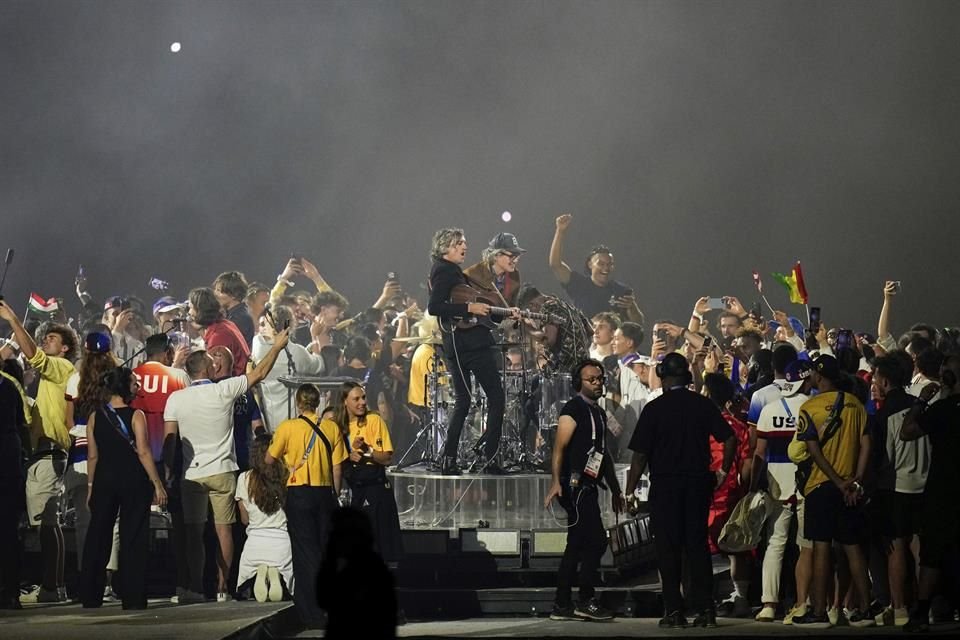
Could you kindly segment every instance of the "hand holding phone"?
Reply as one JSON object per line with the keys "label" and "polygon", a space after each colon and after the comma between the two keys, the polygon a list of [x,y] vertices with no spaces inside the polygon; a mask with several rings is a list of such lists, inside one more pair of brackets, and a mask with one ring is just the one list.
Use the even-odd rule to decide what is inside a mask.
{"label": "hand holding phone", "polygon": [[719,310],[726,309],[727,306],[722,297],[712,297],[707,299],[707,304],[710,310]]}

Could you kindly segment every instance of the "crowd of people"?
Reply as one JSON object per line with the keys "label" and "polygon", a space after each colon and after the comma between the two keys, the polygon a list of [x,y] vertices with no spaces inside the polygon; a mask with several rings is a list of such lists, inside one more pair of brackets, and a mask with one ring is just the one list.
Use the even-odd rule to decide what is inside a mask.
{"label": "crowd of people", "polygon": [[[177,572],[175,602],[293,599],[305,625],[320,626],[345,595],[317,576],[343,573],[343,556],[376,572],[402,555],[399,520],[387,469],[431,417],[428,378],[435,368],[446,372],[453,396],[441,452],[430,462],[441,475],[503,474],[504,370],[529,367],[539,375],[569,374],[572,385],[555,425],[538,424],[537,438],[551,433],[546,468],[553,476],[545,507],[558,499],[569,520],[553,619],[612,618],[596,597],[597,568],[607,543],[599,508],[601,491],[609,490],[615,511],[636,510],[637,487],[649,477],[649,511],[659,562],[667,627],[715,624],[718,613],[807,626],[894,624],[924,631],[931,619],[954,618],[955,549],[960,517],[948,496],[954,473],[947,459],[960,393],[960,332],[917,323],[898,336],[891,330],[898,283],[887,281],[875,334],[794,319],[777,310],[767,319],[732,296],[696,299],[689,322],[647,321],[633,288],[614,279],[614,251],[598,244],[575,270],[564,259],[564,242],[574,218],[561,215],[547,261],[565,297],[549,295],[521,278],[518,267],[525,251],[512,233],[498,233],[467,269],[468,242],[462,229],[442,229],[432,237],[429,299],[417,301],[391,273],[374,301],[355,314],[306,257],[291,257],[270,287],[230,270],[181,299],[165,294],[149,306],[133,295],[111,296],[99,305],[81,276],[75,283],[78,313],[20,315],[0,300],[0,318],[9,328],[0,380],[0,499],[5,514],[22,513],[38,532],[43,563],[38,586],[21,595],[19,522],[7,516],[0,532],[0,608],[77,598],[87,608],[118,597],[126,608],[144,608],[151,508],[169,513]],[[723,529],[740,500],[761,491],[773,505],[758,549],[726,552]],[[63,508],[73,513],[79,575],[76,594],[65,593]],[[475,393],[485,397],[484,431],[467,463],[460,440]],[[709,554],[729,555],[734,592],[717,604]],[[343,378],[335,392],[324,394],[313,384],[289,385],[298,375]],[[631,464],[623,493],[614,468],[617,462]],[[332,529],[338,523],[357,534],[350,539]],[[208,565],[216,576],[210,585],[203,578]],[[339,510],[348,503],[362,518]]]}

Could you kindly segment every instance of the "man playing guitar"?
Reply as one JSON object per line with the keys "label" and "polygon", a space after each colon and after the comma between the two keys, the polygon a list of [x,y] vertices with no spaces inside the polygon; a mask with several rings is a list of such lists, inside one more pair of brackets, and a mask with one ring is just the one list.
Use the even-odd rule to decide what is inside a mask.
{"label": "man playing guitar", "polygon": [[433,237],[431,250],[432,266],[430,276],[430,292],[428,312],[437,318],[441,324],[445,363],[452,378],[455,396],[455,407],[450,417],[441,466],[442,475],[460,475],[457,458],[460,437],[471,402],[468,375],[472,373],[486,395],[487,403],[487,421],[483,441],[482,462],[477,468],[484,473],[504,473],[495,460],[499,447],[505,404],[505,397],[497,362],[497,351],[493,348],[495,341],[488,321],[492,309],[513,316],[520,316],[517,308],[501,309],[484,302],[468,301],[462,295],[454,299],[455,288],[460,293],[468,289],[468,280],[461,268],[466,256],[467,243],[462,229],[446,228],[436,232]]}

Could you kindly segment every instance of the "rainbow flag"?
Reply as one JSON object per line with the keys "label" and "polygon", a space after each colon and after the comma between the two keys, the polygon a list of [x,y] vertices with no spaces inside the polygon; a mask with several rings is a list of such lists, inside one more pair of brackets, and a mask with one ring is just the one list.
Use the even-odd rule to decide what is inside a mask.
{"label": "rainbow flag", "polygon": [[38,313],[51,313],[57,311],[59,307],[58,299],[54,298],[45,299],[38,294],[32,292],[28,301],[28,305],[29,309]]}
{"label": "rainbow flag", "polygon": [[791,302],[799,304],[808,304],[808,294],[805,285],[800,261],[797,261],[789,276],[779,273],[773,273],[771,276],[787,289]]}

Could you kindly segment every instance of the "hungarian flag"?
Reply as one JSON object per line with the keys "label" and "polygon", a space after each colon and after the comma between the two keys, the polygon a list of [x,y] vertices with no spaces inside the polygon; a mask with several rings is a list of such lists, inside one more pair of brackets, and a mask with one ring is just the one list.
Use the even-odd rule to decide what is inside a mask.
{"label": "hungarian flag", "polygon": [[782,285],[787,289],[791,302],[799,304],[807,304],[808,300],[808,294],[805,285],[800,262],[798,261],[788,276],[780,273],[772,273],[773,277]]}
{"label": "hungarian flag", "polygon": [[32,292],[29,299],[28,304],[29,309],[38,313],[51,313],[56,311],[60,308],[56,298],[45,299],[37,293]]}

